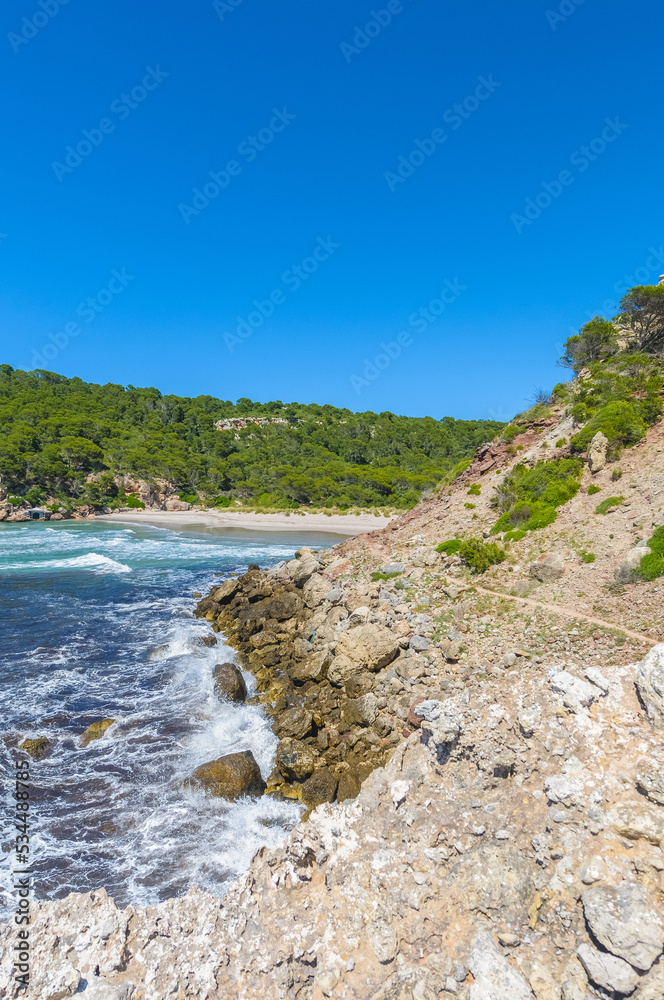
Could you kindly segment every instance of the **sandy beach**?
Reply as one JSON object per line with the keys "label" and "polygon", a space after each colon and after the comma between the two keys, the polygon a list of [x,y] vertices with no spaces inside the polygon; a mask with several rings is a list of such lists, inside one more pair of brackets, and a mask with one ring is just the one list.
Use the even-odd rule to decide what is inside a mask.
{"label": "sandy beach", "polygon": [[197,525],[206,529],[237,529],[263,531],[317,531],[349,536],[359,535],[367,531],[383,528],[389,524],[393,518],[368,514],[330,515],[294,512],[290,514],[274,513],[261,514],[252,512],[207,510],[181,512],[147,511],[118,512],[106,515],[99,515],[94,519],[112,522],[132,522],[178,530],[194,530]]}

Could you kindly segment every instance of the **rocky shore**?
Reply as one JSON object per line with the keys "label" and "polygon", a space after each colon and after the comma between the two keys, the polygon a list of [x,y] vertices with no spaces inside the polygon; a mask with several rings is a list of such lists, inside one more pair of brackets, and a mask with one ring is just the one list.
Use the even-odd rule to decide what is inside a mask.
{"label": "rocky shore", "polygon": [[[223,631],[242,665],[257,677],[257,694],[255,698],[272,718],[279,741],[275,767],[267,782],[268,792],[300,800],[308,810],[328,801],[354,799],[364,778],[387,761],[390,751],[402,738],[399,724],[387,710],[389,694],[402,685],[398,678],[426,671],[427,663],[416,655],[415,648],[430,649],[431,643],[423,635],[409,638],[385,627],[385,615],[376,614],[381,595],[377,585],[351,589],[350,582],[339,583],[336,578],[350,565],[330,552],[316,553],[302,548],[294,559],[264,572],[252,567],[245,575],[213,588],[197,607],[196,615],[209,621],[215,631]],[[221,693],[234,686],[231,675]]]}
{"label": "rocky shore", "polygon": [[[478,576],[456,555],[438,551],[439,543],[458,535],[487,536],[495,519],[490,490],[508,456],[488,447],[463,479],[383,529],[320,552],[304,549],[271,570],[255,568],[210,590],[195,612],[210,625],[220,657],[214,678],[219,696],[240,702],[247,697],[241,668],[256,677],[256,699],[271,717],[279,742],[274,770],[264,783],[247,753],[211,761],[190,778],[208,794],[274,794],[302,802],[303,819],[279,850],[261,850],[221,900],[193,888],[185,897],[145,909],[119,910],[103,890],[34,906],[34,981],[25,997],[55,1000],[82,992],[92,1000],[155,1000],[196,997],[202,1000],[440,1000],[662,1000],[664,993],[664,626],[658,580],[625,586],[617,578],[628,553],[660,522],[662,432],[658,424],[643,445],[623,457],[627,509],[598,516],[587,483],[609,483],[609,472],[584,472],[584,490],[559,513],[557,522],[513,544],[504,561]],[[0,996],[19,996],[11,977],[13,927],[0,927]],[[557,437],[561,425],[526,430],[538,447],[538,433]],[[592,547],[595,562],[580,557]]]}

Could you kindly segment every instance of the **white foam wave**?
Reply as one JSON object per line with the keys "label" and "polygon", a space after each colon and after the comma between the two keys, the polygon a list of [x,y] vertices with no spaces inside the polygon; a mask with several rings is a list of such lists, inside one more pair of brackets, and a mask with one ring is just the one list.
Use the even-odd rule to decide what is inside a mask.
{"label": "white foam wave", "polygon": [[110,573],[127,573],[132,572],[131,567],[98,553],[94,552],[71,558],[3,564],[2,570],[33,570],[56,569],[87,569],[95,572]]}

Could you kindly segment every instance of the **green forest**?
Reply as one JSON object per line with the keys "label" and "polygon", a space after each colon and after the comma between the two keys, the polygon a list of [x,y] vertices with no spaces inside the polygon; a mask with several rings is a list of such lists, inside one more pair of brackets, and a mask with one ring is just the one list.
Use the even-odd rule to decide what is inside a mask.
{"label": "green forest", "polygon": [[[0,496],[15,497],[36,504],[50,500],[100,506],[140,505],[118,485],[118,477],[126,474],[150,483],[167,482],[183,500],[221,506],[240,503],[267,508],[323,507],[327,508],[376,507],[407,508],[416,504],[423,493],[467,463],[479,444],[493,438],[504,425],[498,422],[404,417],[389,413],[358,413],[328,405],[270,402],[261,404],[242,397],[235,403],[208,396],[189,398],[163,394],[156,389],[93,384],[41,370],[25,372],[0,364]],[[217,420],[257,418],[270,422],[218,430]]]}

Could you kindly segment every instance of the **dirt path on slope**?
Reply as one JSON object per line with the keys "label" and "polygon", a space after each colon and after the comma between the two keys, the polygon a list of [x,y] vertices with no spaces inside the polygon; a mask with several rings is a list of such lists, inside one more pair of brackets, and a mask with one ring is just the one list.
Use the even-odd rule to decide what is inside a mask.
{"label": "dirt path on slope", "polygon": [[491,596],[504,598],[521,604],[552,612],[566,617],[589,622],[621,633],[636,640],[649,644],[653,646],[659,644],[658,640],[630,630],[614,623],[590,616],[568,606],[547,604],[535,600],[502,593],[477,586],[473,587],[477,592]]}

